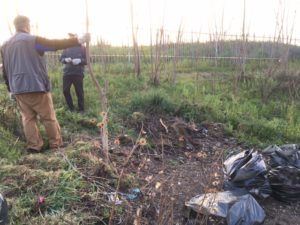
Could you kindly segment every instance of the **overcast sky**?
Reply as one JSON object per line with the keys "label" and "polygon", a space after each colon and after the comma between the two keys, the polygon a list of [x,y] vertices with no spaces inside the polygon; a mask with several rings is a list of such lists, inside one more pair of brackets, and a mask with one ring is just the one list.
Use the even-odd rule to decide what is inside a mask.
{"label": "overcast sky", "polygon": [[[243,18],[243,6],[244,0],[88,0],[89,6],[90,30],[93,38],[101,38],[113,44],[125,44],[131,41],[131,6],[132,4],[134,24],[139,28],[140,41],[149,38],[150,27],[153,29],[158,28],[163,26],[165,30],[177,31],[181,24],[184,32],[202,32],[204,33],[220,31],[222,30],[228,34],[241,34]],[[0,7],[1,11],[0,16],[0,43],[7,39],[10,35],[8,23],[13,29],[12,22],[14,17],[18,14],[23,14],[31,18],[32,33],[51,38],[57,38],[66,37],[68,32],[83,33],[85,30],[85,0],[0,0]],[[277,24],[284,23],[284,35],[293,35],[294,38],[300,38],[300,0],[246,0],[246,32],[260,36],[271,36],[275,34]]]}

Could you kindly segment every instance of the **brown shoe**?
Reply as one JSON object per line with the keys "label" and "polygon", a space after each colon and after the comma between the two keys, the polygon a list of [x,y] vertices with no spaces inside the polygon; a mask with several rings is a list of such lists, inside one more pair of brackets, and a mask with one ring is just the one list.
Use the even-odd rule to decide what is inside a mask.
{"label": "brown shoe", "polygon": [[50,147],[50,150],[56,150],[60,149],[65,148],[69,145],[67,144],[69,143],[65,142],[61,145],[59,146]]}
{"label": "brown shoe", "polygon": [[43,150],[39,150],[31,148],[28,148],[26,149],[27,153],[34,154],[43,152],[41,151]]}

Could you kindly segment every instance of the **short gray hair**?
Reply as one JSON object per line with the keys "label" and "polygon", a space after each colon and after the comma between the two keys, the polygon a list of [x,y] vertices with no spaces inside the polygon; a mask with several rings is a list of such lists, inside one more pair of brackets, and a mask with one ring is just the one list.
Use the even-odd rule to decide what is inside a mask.
{"label": "short gray hair", "polygon": [[14,24],[16,31],[20,31],[24,29],[26,25],[30,24],[30,21],[28,17],[21,15],[17,15],[19,16],[16,16],[14,20]]}

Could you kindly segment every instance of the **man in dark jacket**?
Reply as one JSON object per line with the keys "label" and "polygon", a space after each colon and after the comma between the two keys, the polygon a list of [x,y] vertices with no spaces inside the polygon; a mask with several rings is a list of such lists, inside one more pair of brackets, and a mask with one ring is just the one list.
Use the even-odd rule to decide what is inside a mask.
{"label": "man in dark jacket", "polygon": [[[84,71],[84,67],[86,64],[86,51],[84,46],[80,46],[78,47],[74,47],[63,50],[60,60],[65,65],[63,71],[63,93],[67,104],[70,111],[74,111],[74,107],[72,98],[70,90],[71,86],[74,85],[75,91],[77,97],[78,105],[78,109],[80,113],[84,113],[84,91],[83,87]],[[70,38],[76,37],[76,35],[69,33]]]}
{"label": "man in dark jacket", "polygon": [[1,53],[3,64],[3,76],[8,90],[10,94],[15,96],[18,105],[22,116],[22,121],[27,144],[27,150],[30,152],[40,152],[44,144],[43,140],[38,129],[37,120],[39,116],[45,128],[49,141],[49,145],[50,149],[57,149],[63,146],[59,123],[58,123],[54,109],[51,92],[51,86],[47,71],[46,62],[44,55],[45,51],[54,51],[75,46],[79,46],[89,40],[89,35],[85,34],[81,38],[59,39],[48,39],[36,36],[30,34],[30,22],[28,17],[19,15],[15,18],[14,23],[16,33],[2,46]]}

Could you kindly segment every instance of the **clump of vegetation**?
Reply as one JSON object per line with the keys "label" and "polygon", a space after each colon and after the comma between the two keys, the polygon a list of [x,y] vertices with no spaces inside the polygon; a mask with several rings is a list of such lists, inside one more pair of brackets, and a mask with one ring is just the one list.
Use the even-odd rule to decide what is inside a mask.
{"label": "clump of vegetation", "polygon": [[23,140],[19,137],[16,136],[12,134],[12,132],[4,128],[5,127],[0,126],[0,165],[5,162],[10,162],[8,163],[16,162],[19,158],[22,153],[22,150],[26,148],[25,147]]}
{"label": "clump of vegetation", "polygon": [[162,91],[157,91],[153,90],[153,91],[146,93],[142,95],[138,94],[134,95],[130,103],[129,108],[132,112],[139,111],[147,113],[166,114],[174,113],[175,109],[175,104],[177,103],[172,102],[165,92],[164,94]]}

